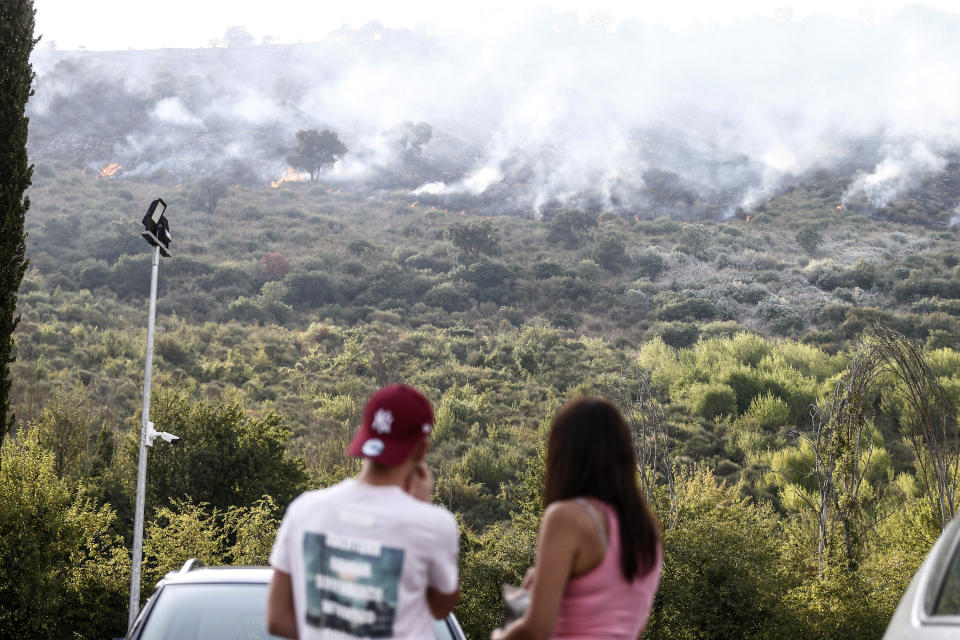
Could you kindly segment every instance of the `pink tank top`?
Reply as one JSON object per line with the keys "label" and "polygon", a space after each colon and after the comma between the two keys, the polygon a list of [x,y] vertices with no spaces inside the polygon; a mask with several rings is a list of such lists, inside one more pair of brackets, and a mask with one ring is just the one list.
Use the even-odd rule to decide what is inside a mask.
{"label": "pink tank top", "polygon": [[635,577],[632,583],[625,580],[620,567],[620,542],[619,523],[614,509],[607,504],[594,501],[592,505],[601,504],[608,524],[608,542],[605,554],[599,565],[587,572],[569,580],[565,588],[551,638],[561,638],[565,640],[635,640],[645,626],[651,611],[662,568],[662,551],[658,548],[658,556],[654,567],[647,575]]}

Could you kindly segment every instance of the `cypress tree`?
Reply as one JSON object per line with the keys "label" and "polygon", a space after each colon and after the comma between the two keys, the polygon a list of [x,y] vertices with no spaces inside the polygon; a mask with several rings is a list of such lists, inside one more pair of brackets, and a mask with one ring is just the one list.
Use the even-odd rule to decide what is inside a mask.
{"label": "cypress tree", "polygon": [[25,115],[26,104],[32,93],[33,70],[29,59],[34,46],[38,40],[34,38],[35,11],[32,0],[1,0],[0,5],[0,441],[14,422],[9,397],[11,385],[10,366],[15,358],[13,351],[13,334],[19,321],[16,311],[18,290],[26,269],[24,219],[30,204],[26,192],[31,183],[33,166],[28,163],[27,150],[28,119]]}

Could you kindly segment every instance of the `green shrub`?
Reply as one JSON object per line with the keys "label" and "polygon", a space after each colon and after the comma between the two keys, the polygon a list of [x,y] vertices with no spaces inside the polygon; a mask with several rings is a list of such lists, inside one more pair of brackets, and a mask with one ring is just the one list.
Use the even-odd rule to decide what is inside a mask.
{"label": "green shrub", "polygon": [[647,332],[645,336],[645,341],[658,336],[666,344],[675,348],[684,348],[692,346],[698,339],[700,331],[696,324],[688,322],[658,322],[651,327]]}
{"label": "green shrub", "polygon": [[663,256],[656,249],[650,248],[645,248],[635,256],[633,262],[637,269],[636,272],[637,278],[647,278],[654,281],[666,268],[666,262]]}

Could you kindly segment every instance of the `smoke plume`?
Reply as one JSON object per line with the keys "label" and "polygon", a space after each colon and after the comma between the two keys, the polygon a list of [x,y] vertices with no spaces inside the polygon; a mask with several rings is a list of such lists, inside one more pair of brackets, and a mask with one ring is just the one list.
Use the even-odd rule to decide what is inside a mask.
{"label": "smoke plume", "polygon": [[[815,170],[840,168],[853,178],[846,193],[882,207],[946,166],[946,157],[960,146],[960,15],[912,6],[884,20],[866,21],[815,16],[800,20],[749,19],[726,26],[703,25],[679,32],[633,20],[616,26],[545,12],[503,34],[484,38],[437,37],[420,31],[388,30],[375,23],[355,31],[343,30],[312,45],[266,45],[215,49],[118,52],[35,52],[38,87],[31,105],[33,156],[74,155],[93,166],[119,161],[127,174],[180,180],[189,175],[223,172],[242,163],[251,182],[265,185],[283,173],[296,130],[325,127],[337,131],[350,151],[324,179],[408,191],[412,196],[502,212],[536,213],[552,207],[574,206],[650,216],[720,217],[762,201],[784,184]],[[412,145],[406,131],[431,132]]]}

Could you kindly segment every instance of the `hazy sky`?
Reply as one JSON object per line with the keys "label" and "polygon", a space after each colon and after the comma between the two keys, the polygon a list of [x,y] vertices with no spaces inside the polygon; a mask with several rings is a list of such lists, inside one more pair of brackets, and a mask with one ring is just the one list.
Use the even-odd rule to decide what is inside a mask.
{"label": "hazy sky", "polygon": [[283,0],[277,3],[260,0],[114,0],[35,0],[37,30],[47,47],[53,42],[60,49],[85,48],[95,50],[171,47],[205,47],[232,26],[245,26],[259,43],[265,35],[280,43],[317,41],[344,24],[355,28],[376,19],[388,27],[424,28],[437,33],[467,32],[474,35],[500,32],[544,7],[563,12],[574,11],[583,19],[600,17],[614,28],[621,19],[636,18],[682,30],[701,23],[724,23],[756,15],[780,19],[800,19],[815,13],[872,20],[909,4],[919,4],[960,13],[960,0],[923,0],[919,3],[902,0],[801,0],[790,3],[773,0],[664,0],[649,1],[627,0],[487,0],[469,3],[453,0],[353,0],[346,2],[320,2],[316,0]]}

